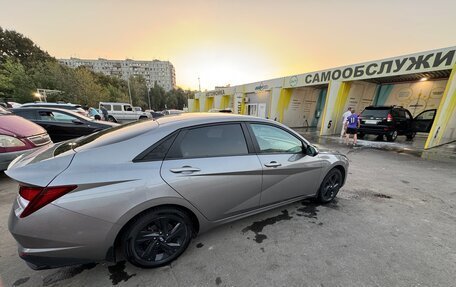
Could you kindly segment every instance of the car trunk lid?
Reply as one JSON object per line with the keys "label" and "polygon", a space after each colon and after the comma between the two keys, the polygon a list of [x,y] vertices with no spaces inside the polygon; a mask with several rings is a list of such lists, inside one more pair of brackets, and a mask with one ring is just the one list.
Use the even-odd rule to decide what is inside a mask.
{"label": "car trunk lid", "polygon": [[55,153],[62,144],[63,143],[45,146],[20,156],[13,161],[5,172],[6,175],[18,182],[34,186],[45,187],[59,174],[65,170],[70,165],[75,153],[73,149],[68,149],[60,153]]}

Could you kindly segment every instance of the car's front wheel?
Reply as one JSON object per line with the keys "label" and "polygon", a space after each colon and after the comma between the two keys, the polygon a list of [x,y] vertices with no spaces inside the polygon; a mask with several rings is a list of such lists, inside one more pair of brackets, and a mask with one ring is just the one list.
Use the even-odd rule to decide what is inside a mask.
{"label": "car's front wheel", "polygon": [[125,232],[122,239],[122,251],[127,260],[134,265],[145,268],[152,268],[162,266],[170,263],[182,254],[188,246],[192,236],[192,224],[188,215],[184,212],[178,209],[170,208],[161,208],[157,209],[153,209],[136,219]]}
{"label": "car's front wheel", "polygon": [[342,174],[340,170],[336,168],[332,168],[334,169],[330,170],[323,180],[320,187],[317,197],[318,201],[323,204],[331,202],[336,196],[343,183],[343,178]]}

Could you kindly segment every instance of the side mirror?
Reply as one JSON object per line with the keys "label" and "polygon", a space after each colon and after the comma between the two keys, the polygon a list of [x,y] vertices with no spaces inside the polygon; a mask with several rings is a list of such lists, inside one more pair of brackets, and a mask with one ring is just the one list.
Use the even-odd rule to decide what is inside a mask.
{"label": "side mirror", "polygon": [[308,144],[310,145],[304,146],[303,147],[303,153],[306,155],[308,155],[313,157],[317,155],[318,155],[319,152],[317,148],[312,145]]}

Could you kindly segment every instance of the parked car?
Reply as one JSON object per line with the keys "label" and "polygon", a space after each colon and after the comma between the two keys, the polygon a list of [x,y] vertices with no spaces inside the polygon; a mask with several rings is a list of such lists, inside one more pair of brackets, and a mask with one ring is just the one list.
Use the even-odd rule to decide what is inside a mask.
{"label": "parked car", "polygon": [[14,201],[9,221],[9,230],[19,244],[19,256],[33,268],[40,269],[72,264],[105,260],[116,261],[126,259],[135,265],[148,268],[168,264],[182,254],[193,237],[216,226],[299,200],[314,197],[324,204],[332,201],[345,182],[348,171],[348,160],[344,155],[319,151],[299,134],[279,123],[253,117],[220,113],[208,114],[187,113],[151,121],[139,121],[97,133],[90,136],[59,144],[21,159],[7,171],[7,175],[20,183],[18,199]]}
{"label": "parked car", "polygon": [[112,122],[120,123],[124,123],[129,122],[145,119],[151,118],[151,115],[142,111],[136,111],[130,104],[126,103],[104,102],[100,102],[99,107],[103,106],[107,109],[108,113],[108,120]]}
{"label": "parked car", "polygon": [[173,109],[169,109],[167,110],[163,110],[162,113],[164,115],[178,115],[186,112],[182,110]]}
{"label": "parked car", "polygon": [[150,114],[152,118],[152,119],[156,119],[160,118],[164,116],[164,114],[160,112],[156,112],[152,110],[146,110],[146,112],[150,113]]}
{"label": "parked car", "polygon": [[360,127],[358,130],[359,138],[363,138],[367,134],[371,134],[381,136],[386,136],[388,141],[395,141],[398,135],[405,135],[409,141],[415,137],[416,132],[429,132],[435,117],[436,109],[423,111],[414,119],[408,110],[400,106],[367,106],[360,115]]}
{"label": "parked car", "polygon": [[229,108],[225,108],[227,109],[211,109],[207,112],[215,112],[228,113],[232,113],[232,110]]}
{"label": "parked car", "polygon": [[105,121],[98,121],[68,110],[53,108],[40,107],[22,108],[23,107],[16,109],[11,109],[12,112],[17,115],[27,119],[43,127],[48,133],[53,141],[56,142],[64,141],[75,138],[88,135],[95,132],[117,126],[118,124]]}
{"label": "parked car", "polygon": [[41,107],[56,108],[69,110],[80,114],[85,116],[89,116],[87,111],[83,109],[81,105],[62,103],[54,103],[40,102],[36,102],[34,103],[27,103],[22,105],[21,108],[30,107]]}
{"label": "parked car", "polygon": [[17,157],[36,148],[51,144],[52,143],[50,138],[46,131],[41,127],[32,122],[15,115],[5,109],[0,107],[0,171],[5,170],[11,162]]}

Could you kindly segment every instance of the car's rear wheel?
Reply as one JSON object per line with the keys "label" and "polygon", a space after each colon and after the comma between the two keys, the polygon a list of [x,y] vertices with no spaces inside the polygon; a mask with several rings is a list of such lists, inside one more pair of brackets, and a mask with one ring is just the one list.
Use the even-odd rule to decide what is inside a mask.
{"label": "car's rear wheel", "polygon": [[396,130],[386,136],[388,141],[390,142],[394,142],[397,138],[398,134]]}
{"label": "car's rear wheel", "polygon": [[317,197],[318,201],[324,204],[327,203],[331,202],[336,196],[343,182],[343,178],[342,174],[340,170],[336,168],[335,168],[331,170],[330,170],[323,180],[320,187]]}
{"label": "car's rear wheel", "polygon": [[108,121],[112,122],[117,123],[117,122],[115,118],[111,116],[108,116]]}
{"label": "car's rear wheel", "polygon": [[162,266],[168,264],[180,256],[188,246],[192,236],[192,224],[188,215],[184,212],[180,210],[172,208],[162,208],[158,209],[154,209],[144,214],[134,221],[125,232],[122,238],[122,250],[125,257],[130,263],[139,267],[148,268],[152,268]]}
{"label": "car's rear wheel", "polygon": [[358,133],[358,138],[360,139],[364,139],[365,135],[365,133],[361,132]]}

